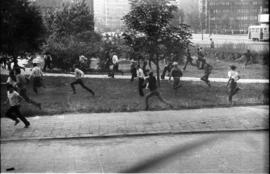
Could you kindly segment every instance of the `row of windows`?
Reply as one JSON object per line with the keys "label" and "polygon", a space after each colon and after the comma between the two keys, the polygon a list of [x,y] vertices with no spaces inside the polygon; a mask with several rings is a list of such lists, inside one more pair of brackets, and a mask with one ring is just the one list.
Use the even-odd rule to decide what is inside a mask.
{"label": "row of windows", "polygon": [[226,2],[222,1],[218,1],[214,2],[213,1],[209,2],[210,7],[211,6],[215,6],[220,5],[226,6],[241,5],[239,6],[248,5],[261,5],[264,3],[261,1],[240,1],[230,2],[226,1],[228,2],[224,1]]}
{"label": "row of windows", "polygon": [[[256,14],[260,12],[260,9],[239,9],[235,10],[229,9],[215,9],[211,10],[211,13],[217,14],[220,13],[236,13],[234,12],[242,13],[246,13],[251,14],[249,13],[254,13]],[[267,11],[268,11],[268,9],[266,9],[262,12]]]}
{"label": "row of windows", "polygon": [[[238,20],[243,21],[247,20],[256,21],[258,20],[258,17],[256,16],[239,16],[235,17],[229,17],[229,20],[234,21],[235,19]],[[211,21],[215,21],[222,20],[221,18],[217,17],[211,17]]]}

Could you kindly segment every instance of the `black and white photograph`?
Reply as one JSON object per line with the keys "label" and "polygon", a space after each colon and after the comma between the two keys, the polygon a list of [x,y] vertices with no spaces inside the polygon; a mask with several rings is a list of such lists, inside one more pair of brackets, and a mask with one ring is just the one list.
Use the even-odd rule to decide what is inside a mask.
{"label": "black and white photograph", "polygon": [[1,146],[1,173],[229,173],[269,173],[269,0],[0,0],[1,26],[0,58],[1,88]]}

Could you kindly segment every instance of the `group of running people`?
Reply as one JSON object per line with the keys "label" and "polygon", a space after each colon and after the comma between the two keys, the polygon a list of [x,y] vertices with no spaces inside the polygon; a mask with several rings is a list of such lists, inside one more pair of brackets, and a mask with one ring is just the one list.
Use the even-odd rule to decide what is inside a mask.
{"label": "group of running people", "polygon": [[[21,73],[21,67],[16,66],[9,72],[9,76],[6,83],[7,85],[7,95],[10,106],[6,113],[7,117],[15,121],[16,126],[19,122],[18,117],[24,123],[26,128],[29,127],[30,123],[20,112],[21,101],[24,100],[29,103],[41,109],[41,103],[35,101],[29,98],[27,94],[27,85],[32,78],[33,90],[38,96],[38,88],[45,87],[43,81],[43,73],[41,69],[38,65],[34,63],[32,71],[29,77]],[[144,89],[149,89],[150,92],[146,95],[145,100],[145,110],[149,110],[149,99],[154,96],[155,96],[162,102],[166,104],[171,108],[173,108],[172,104],[171,104],[161,97],[158,87],[157,80],[152,70],[146,69],[146,66],[140,67],[140,65],[132,61],[131,68],[131,82],[136,78],[138,79],[138,87],[139,95],[143,97],[145,96]],[[236,70],[236,66],[232,65],[228,74],[229,80],[227,85],[228,89],[228,100],[232,105],[232,98],[240,89],[237,85],[237,81],[241,78]],[[78,84],[94,96],[95,96],[95,92],[86,86],[83,82],[84,72],[80,68],[79,63],[73,66],[74,72],[75,81],[70,84],[72,90],[75,95],[76,93],[75,85],[79,85]],[[169,69],[169,80],[173,79],[173,88],[177,93],[177,89],[181,87],[180,78],[184,75],[177,62],[173,62],[171,68],[167,68],[167,72]],[[204,76],[200,79],[203,81],[211,88],[210,82],[208,78],[212,70],[212,66],[206,62],[204,57],[200,57],[197,61],[198,68],[204,70]],[[118,58],[115,54],[113,57],[113,73],[118,70]],[[185,65],[183,69],[185,70],[188,63],[192,63],[189,49],[187,49],[187,59]],[[166,73],[161,75],[161,77],[163,80]],[[110,77],[114,78],[114,74]]]}

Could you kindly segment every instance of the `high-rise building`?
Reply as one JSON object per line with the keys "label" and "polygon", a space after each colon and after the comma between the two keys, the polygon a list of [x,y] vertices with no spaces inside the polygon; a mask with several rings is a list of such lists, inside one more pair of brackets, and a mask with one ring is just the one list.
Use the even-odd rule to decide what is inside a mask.
{"label": "high-rise building", "polygon": [[234,34],[239,33],[243,33],[243,34],[248,32],[248,27],[251,25],[255,25],[259,23],[258,18],[259,14],[269,14],[268,4],[268,0],[199,0],[199,8],[201,24],[204,24],[203,28],[205,29],[207,33],[229,33]]}
{"label": "high-rise building", "polygon": [[94,15],[96,27],[99,30],[106,29],[104,30],[109,30],[113,31],[118,30],[122,28],[124,24],[122,20],[123,16],[127,14],[128,13],[130,9],[130,5],[129,0],[94,0]]}

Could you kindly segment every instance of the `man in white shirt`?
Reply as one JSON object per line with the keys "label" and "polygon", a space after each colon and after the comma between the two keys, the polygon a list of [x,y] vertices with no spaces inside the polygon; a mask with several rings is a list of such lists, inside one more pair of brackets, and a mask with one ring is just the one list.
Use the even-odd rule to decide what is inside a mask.
{"label": "man in white shirt", "polygon": [[71,83],[71,87],[73,91],[73,94],[77,94],[76,93],[75,85],[79,84],[80,85],[94,96],[95,96],[95,94],[92,90],[85,86],[82,80],[82,78],[84,75],[83,71],[79,69],[79,67],[80,66],[76,65],[74,67],[75,71],[74,69],[75,80],[76,79],[75,81]]}
{"label": "man in white shirt", "polygon": [[43,74],[43,73],[40,67],[36,65],[38,64],[34,63],[33,66],[32,73],[31,71],[30,79],[33,78],[33,91],[37,94],[38,94],[38,90],[37,90],[38,88],[43,86],[44,87],[42,80]]}
{"label": "man in white shirt", "polygon": [[1,84],[5,85],[9,85],[7,84],[14,86],[12,87],[16,88],[16,77],[14,73],[14,71],[10,71],[9,74],[9,75],[6,82],[5,83],[1,83]]}
{"label": "man in white shirt", "polygon": [[20,104],[23,99],[14,89],[14,87],[12,85],[8,84],[7,87],[7,95],[10,106],[6,113],[6,117],[7,117],[15,121],[15,127],[19,122],[18,118],[25,124],[25,128],[28,128],[30,126],[30,122],[20,113]]}
{"label": "man in white shirt", "polygon": [[137,69],[138,86],[139,94],[139,95],[143,97],[144,95],[143,89],[145,88],[145,82],[144,84],[145,75],[141,67],[139,66],[141,65],[137,65],[136,69]]}
{"label": "man in white shirt", "polygon": [[87,59],[84,55],[81,55],[79,58],[79,62],[82,64],[86,63]]}
{"label": "man in white shirt", "polygon": [[111,76],[113,79],[114,77],[115,72],[119,72],[123,75],[124,74],[123,71],[119,70],[119,61],[118,57],[114,52],[112,59],[113,66],[113,70]]}
{"label": "man in white shirt", "polygon": [[237,67],[233,65],[231,66],[230,67],[230,71],[228,73],[229,81],[228,79],[227,87],[229,87],[228,90],[228,100],[231,105],[232,105],[232,98],[240,89],[237,84],[237,82],[240,78],[239,74],[236,70]]}

